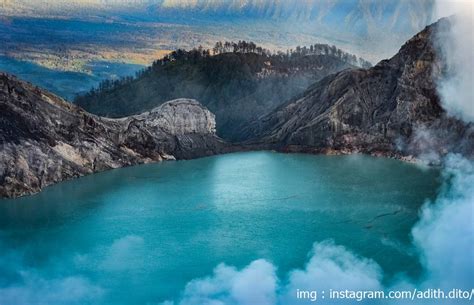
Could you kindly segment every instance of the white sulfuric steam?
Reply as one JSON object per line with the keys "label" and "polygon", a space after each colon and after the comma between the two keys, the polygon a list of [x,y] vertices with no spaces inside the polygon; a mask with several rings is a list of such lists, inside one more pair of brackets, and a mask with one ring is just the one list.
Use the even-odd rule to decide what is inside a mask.
{"label": "white sulfuric steam", "polygon": [[[421,258],[424,269],[424,276],[418,283],[404,277],[389,287],[382,284],[383,274],[381,268],[371,260],[356,256],[347,249],[330,242],[315,243],[305,268],[294,270],[280,279],[277,275],[277,267],[265,260],[256,260],[241,270],[222,264],[216,267],[211,275],[191,281],[184,287],[180,298],[162,303],[168,305],[262,305],[323,304],[327,302],[296,299],[296,290],[358,289],[366,290],[418,288],[471,289],[474,282],[474,163],[458,155],[447,155],[444,164],[444,184],[436,200],[425,204],[420,214],[420,219],[412,231],[414,245]],[[448,16],[457,12],[461,13],[452,26],[450,36],[445,40],[438,41],[449,68],[450,76],[438,84],[443,105],[449,113],[469,122],[474,122],[473,97],[473,58],[472,1],[437,1],[438,17]],[[29,271],[23,271],[21,285],[0,289],[0,304],[95,304],[104,293],[104,289],[94,285],[92,281],[79,275],[55,279],[45,279]],[[139,259],[133,254],[146,242],[138,236],[127,236],[114,242],[106,252],[103,260],[95,262],[86,256],[77,257],[76,262],[111,270],[124,271],[122,267],[132,262],[138,263]],[[13,255],[7,261],[17,269],[25,264],[16,261],[19,256]],[[356,302],[341,300],[340,304],[351,304]],[[453,304],[469,304],[456,299]],[[406,304],[406,301],[392,302],[388,304]],[[442,304],[450,304],[448,300],[443,300]]]}
{"label": "white sulfuric steam", "polygon": [[438,85],[438,91],[440,95],[445,109],[451,114],[467,122],[474,122],[474,35],[473,31],[474,27],[473,19],[474,11],[474,1],[470,0],[437,0],[435,7],[435,15],[437,18],[455,15],[451,19],[451,28],[449,34],[445,37],[439,37],[438,44],[441,53],[447,65],[448,71],[448,75]]}
{"label": "white sulfuric steam", "polygon": [[[402,276],[399,281],[385,288],[382,282],[383,272],[375,262],[355,255],[343,247],[335,245],[330,242],[316,243],[305,269],[292,271],[283,279],[276,278],[276,266],[262,260],[256,261],[240,271],[232,267],[225,267],[232,271],[230,276],[224,277],[220,269],[216,269],[213,276],[192,281],[187,285],[181,298],[175,302],[169,301],[162,304],[191,305],[214,304],[237,305],[255,305],[250,301],[252,297],[265,300],[262,304],[269,304],[273,298],[273,304],[314,304],[310,299],[303,300],[295,298],[297,289],[307,290],[348,289],[360,290],[397,289],[460,289],[471,290],[474,282],[474,162],[459,155],[450,154],[444,160],[444,184],[436,200],[425,204],[421,211],[419,221],[412,230],[413,242],[421,259],[424,270],[424,276],[421,281],[415,282]],[[449,35],[440,37],[437,42],[448,69],[448,76],[437,85],[443,106],[448,113],[467,122],[474,122],[474,87],[473,76],[474,62],[473,1],[440,0],[435,3],[435,14],[438,18],[457,15],[451,20],[452,24]],[[238,290],[243,299],[232,297],[240,273],[249,275],[250,271],[266,281],[253,281],[249,278],[248,290]],[[466,300],[443,300],[443,304],[468,304]],[[417,304],[432,303],[437,301],[424,300],[412,303]],[[405,304],[402,300],[389,302],[391,304]],[[340,304],[351,304],[349,300],[341,300]],[[269,290],[272,286],[276,287],[274,291]],[[375,303],[385,303],[382,299]]]}
{"label": "white sulfuric steam", "polygon": [[[474,279],[474,181],[474,163],[458,155],[449,155],[445,160],[444,178],[445,182],[435,202],[427,202],[422,209],[420,219],[412,230],[413,242],[418,253],[425,271],[422,280],[417,282],[402,276],[398,281],[388,287],[383,285],[382,280],[383,274],[380,267],[372,260],[356,256],[347,249],[330,242],[315,243],[309,261],[304,269],[293,270],[283,278],[278,278],[276,274],[276,266],[262,259],[254,261],[240,271],[235,268],[221,264],[216,268],[211,276],[194,280],[187,284],[180,299],[175,301],[166,301],[161,305],[201,305],[205,304],[228,305],[283,305],[314,304],[316,299],[297,299],[297,291],[327,291],[331,289],[352,290],[385,290],[442,289],[447,292],[453,289],[471,290]],[[443,300],[443,304],[468,304],[468,300]],[[417,300],[412,304],[436,304],[436,300]],[[351,304],[350,300],[332,300],[329,304]],[[403,300],[390,302],[390,304],[404,304]],[[378,300],[376,304],[385,304],[385,300]],[[322,297],[314,295],[321,302]]]}

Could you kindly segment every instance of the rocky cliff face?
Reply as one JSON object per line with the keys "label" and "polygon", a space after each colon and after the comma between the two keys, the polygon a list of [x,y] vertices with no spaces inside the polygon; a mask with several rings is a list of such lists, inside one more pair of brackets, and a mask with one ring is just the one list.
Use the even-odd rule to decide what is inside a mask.
{"label": "rocky cliff face", "polygon": [[448,116],[441,106],[436,89],[436,84],[445,72],[444,61],[437,55],[434,43],[437,35],[447,30],[450,25],[448,20],[444,19],[426,28],[407,42],[393,58],[382,61],[373,68],[367,69],[346,70],[327,77],[314,85],[303,94],[249,125],[242,133],[252,144],[287,151],[297,151],[331,153],[345,153],[356,152],[399,157],[424,154],[441,155],[447,152],[460,152],[472,156],[474,152],[474,127]]}
{"label": "rocky cliff face", "polygon": [[330,74],[349,68],[354,68],[357,60],[338,49],[319,44],[310,54],[310,48],[301,48],[299,53],[294,52],[292,56],[260,54],[242,51],[234,52],[223,51],[219,54],[211,56],[204,55],[197,51],[185,51],[179,50],[157,61],[134,78],[113,82],[108,80],[86,94],[75,99],[74,103],[88,111],[97,115],[116,118],[140,113],[151,109],[169,100],[183,97],[197,99],[216,115],[217,132],[219,136],[231,141],[237,141],[240,129],[249,121],[269,112],[282,103],[305,90],[311,84]]}
{"label": "rocky cliff face", "polygon": [[437,35],[443,33],[450,25],[448,20],[442,20],[424,29],[407,42],[393,58],[382,61],[373,68],[345,70],[329,76],[316,83],[305,92],[245,127],[238,135],[247,140],[240,145],[230,146],[215,135],[215,116],[195,100],[183,99],[171,101],[142,114],[116,119],[105,118],[93,115],[47,92],[5,74],[0,75],[0,197],[14,197],[37,192],[47,185],[67,179],[112,168],[167,159],[186,159],[234,150],[265,149],[320,153],[350,153],[357,152],[402,158],[429,154],[434,159],[448,152],[458,152],[474,158],[474,127],[448,115],[443,109],[436,91],[436,85],[446,72],[445,62],[437,54],[434,44]]}
{"label": "rocky cliff face", "polygon": [[215,119],[213,114],[195,100],[181,99],[165,103],[149,112],[119,119],[102,118],[91,114],[51,94],[8,75],[0,73],[0,197],[15,197],[40,191],[44,187],[53,183],[103,170],[137,164],[158,161],[165,159],[182,159],[198,157],[222,152],[227,145],[215,135]]}

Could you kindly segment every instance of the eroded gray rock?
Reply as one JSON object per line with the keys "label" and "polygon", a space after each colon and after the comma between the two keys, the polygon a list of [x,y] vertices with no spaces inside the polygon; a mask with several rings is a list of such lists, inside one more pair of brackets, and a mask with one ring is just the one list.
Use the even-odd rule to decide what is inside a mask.
{"label": "eroded gray rock", "polygon": [[104,170],[137,164],[164,160],[193,158],[220,153],[228,145],[215,135],[215,116],[195,100],[181,99],[168,102],[146,113],[118,119],[111,119],[95,116],[63,100],[56,96],[6,74],[0,74],[0,197],[14,197],[36,193],[46,186],[64,180]]}
{"label": "eroded gray rock", "polygon": [[446,32],[450,25],[449,20],[443,19],[427,27],[403,45],[399,52],[391,59],[382,61],[372,68],[347,70],[329,76],[312,86],[303,95],[288,102],[269,114],[250,124],[242,133],[248,144],[285,151],[300,151],[318,153],[350,153],[357,152],[402,158],[427,154],[439,157],[449,152],[457,152],[472,157],[474,153],[474,127],[448,115],[442,107],[436,88],[437,82],[446,74],[446,64],[436,51],[436,35]]}

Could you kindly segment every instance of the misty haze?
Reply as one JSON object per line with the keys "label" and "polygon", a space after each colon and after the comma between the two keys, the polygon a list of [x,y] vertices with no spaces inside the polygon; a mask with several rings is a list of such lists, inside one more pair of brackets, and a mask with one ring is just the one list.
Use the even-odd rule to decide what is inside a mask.
{"label": "misty haze", "polygon": [[62,1],[0,0],[0,251],[0,305],[278,305],[317,304],[472,304],[474,300],[474,100],[473,3],[469,0],[118,0]]}

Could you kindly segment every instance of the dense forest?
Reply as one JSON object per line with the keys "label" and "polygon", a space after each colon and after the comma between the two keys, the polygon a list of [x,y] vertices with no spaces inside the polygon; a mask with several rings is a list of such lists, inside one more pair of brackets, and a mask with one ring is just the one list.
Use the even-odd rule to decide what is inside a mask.
{"label": "dense forest", "polygon": [[118,117],[133,114],[149,110],[168,100],[184,97],[197,99],[216,114],[218,135],[230,140],[238,140],[238,131],[245,122],[266,113],[286,100],[304,91],[309,85],[330,74],[344,69],[371,65],[367,61],[328,45],[318,44],[307,47],[297,47],[286,52],[272,52],[258,46],[252,42],[241,41],[237,42],[217,42],[213,49],[198,48],[188,51],[179,49],[156,61],[149,67],[137,73],[135,77],[128,77],[117,80],[106,80],[86,94],[76,98],[74,102],[89,111],[103,116]]}
{"label": "dense forest", "polygon": [[[212,50],[214,55],[219,54],[232,52],[235,53],[255,53],[272,57],[276,56],[281,59],[288,60],[291,58],[295,59],[303,56],[314,55],[326,55],[335,57],[352,65],[367,68],[371,66],[371,63],[362,58],[346,52],[333,45],[332,46],[325,44],[315,44],[308,47],[304,46],[297,46],[294,50],[290,49],[285,52],[280,51],[276,52],[272,52],[258,46],[254,42],[239,41],[238,43],[232,42],[217,42]],[[205,54],[211,54],[208,49]]]}

